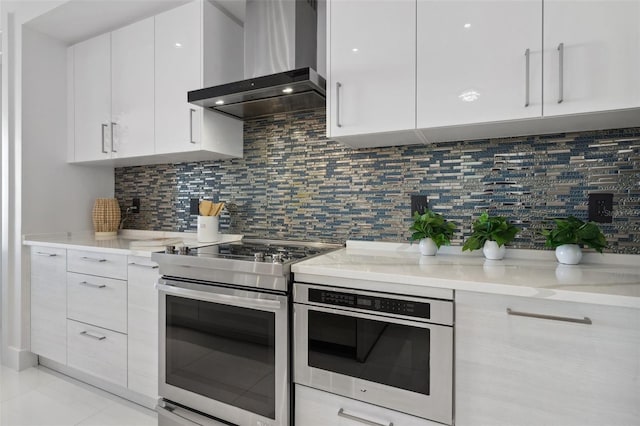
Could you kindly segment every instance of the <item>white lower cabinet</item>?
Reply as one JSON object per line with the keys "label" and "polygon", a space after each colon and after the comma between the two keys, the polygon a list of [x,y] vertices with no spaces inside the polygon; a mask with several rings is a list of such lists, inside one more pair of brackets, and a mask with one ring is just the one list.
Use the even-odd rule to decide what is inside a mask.
{"label": "white lower cabinet", "polygon": [[66,339],[67,334],[66,321],[67,300],[66,293],[66,249],[32,246],[31,252],[31,351],[35,353],[61,363],[66,363],[67,354]]}
{"label": "white lower cabinet", "polygon": [[127,386],[127,336],[124,334],[68,319],[67,326],[68,366],[92,375],[109,382],[125,387]]}
{"label": "white lower cabinet", "polygon": [[67,276],[67,298],[68,302],[67,317],[74,320],[84,322],[123,333],[127,332],[127,281],[69,272]]}
{"label": "white lower cabinet", "polygon": [[158,270],[158,265],[148,258],[129,256],[128,261],[128,319],[129,323],[128,332],[128,387],[132,390],[155,399],[158,393],[158,334],[159,330],[158,305],[158,293],[154,286],[160,276]]}
{"label": "white lower cabinet", "polygon": [[570,425],[634,425],[640,417],[640,310],[635,309],[458,291],[456,295],[455,416],[457,426],[476,425],[509,426]]}
{"label": "white lower cabinet", "polygon": [[295,384],[295,426],[362,426],[363,424],[384,426],[392,424],[398,426],[443,426],[441,424],[388,409],[304,386]]}

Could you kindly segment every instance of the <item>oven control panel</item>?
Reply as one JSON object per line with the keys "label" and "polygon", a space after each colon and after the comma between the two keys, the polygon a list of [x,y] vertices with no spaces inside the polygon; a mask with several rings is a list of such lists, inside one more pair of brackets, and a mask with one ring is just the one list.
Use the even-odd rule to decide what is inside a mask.
{"label": "oven control panel", "polygon": [[430,319],[430,303],[426,302],[420,302],[391,298],[358,294],[354,293],[340,292],[310,288],[308,293],[309,301],[326,305],[340,306],[370,311],[381,312],[399,315]]}

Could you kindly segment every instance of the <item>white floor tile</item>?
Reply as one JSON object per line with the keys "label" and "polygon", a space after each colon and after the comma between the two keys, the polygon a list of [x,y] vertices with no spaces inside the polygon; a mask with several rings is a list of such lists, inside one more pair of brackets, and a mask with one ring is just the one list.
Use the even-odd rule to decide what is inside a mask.
{"label": "white floor tile", "polygon": [[157,417],[155,412],[91,386],[45,368],[32,368],[19,372],[0,366],[0,426],[73,426],[77,425],[88,426],[157,426]]}

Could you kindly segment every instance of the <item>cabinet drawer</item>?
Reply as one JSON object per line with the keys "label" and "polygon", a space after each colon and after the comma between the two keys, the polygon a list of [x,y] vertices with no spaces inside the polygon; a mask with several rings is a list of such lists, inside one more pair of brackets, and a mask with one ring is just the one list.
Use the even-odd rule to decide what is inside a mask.
{"label": "cabinet drawer", "polygon": [[69,319],[67,323],[68,345],[68,365],[79,370],[124,387],[127,385],[127,339],[126,335],[101,328],[74,321]]}
{"label": "cabinet drawer", "polygon": [[61,363],[66,364],[66,308],[67,304],[66,293],[66,249],[34,246],[31,249],[31,352]]}
{"label": "cabinet drawer", "polygon": [[68,272],[67,277],[67,317],[72,319],[123,333],[127,333],[127,282],[119,280]]}
{"label": "cabinet drawer", "polygon": [[354,400],[319,390],[295,384],[295,423],[304,426],[325,426],[329,425],[340,426],[361,426],[365,424],[377,424],[384,426],[389,424],[407,426],[442,426],[442,424],[434,422],[377,406]]}
{"label": "cabinet drawer", "polygon": [[68,250],[68,271],[86,274],[125,280],[127,279],[127,268],[126,255],[76,250]]}

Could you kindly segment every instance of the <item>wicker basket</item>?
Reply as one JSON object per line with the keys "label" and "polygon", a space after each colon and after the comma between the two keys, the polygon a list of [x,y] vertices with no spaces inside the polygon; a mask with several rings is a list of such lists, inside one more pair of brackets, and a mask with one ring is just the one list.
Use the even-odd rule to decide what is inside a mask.
{"label": "wicker basket", "polygon": [[95,201],[92,213],[92,217],[94,229],[96,236],[112,236],[116,235],[120,224],[121,213],[118,201],[114,198],[98,198]]}

